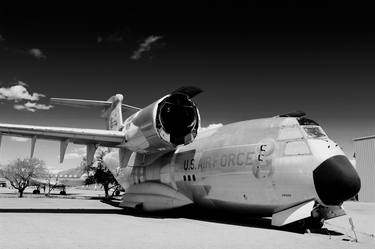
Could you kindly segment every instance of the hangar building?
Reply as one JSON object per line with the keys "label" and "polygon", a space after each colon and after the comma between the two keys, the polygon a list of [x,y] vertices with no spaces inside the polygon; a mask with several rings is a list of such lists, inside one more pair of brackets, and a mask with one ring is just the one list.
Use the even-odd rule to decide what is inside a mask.
{"label": "hangar building", "polygon": [[358,196],[359,201],[368,202],[375,202],[375,136],[370,136],[366,137],[357,138],[353,139],[354,143],[354,148],[356,163],[356,168],[359,175],[361,179],[361,189]]}

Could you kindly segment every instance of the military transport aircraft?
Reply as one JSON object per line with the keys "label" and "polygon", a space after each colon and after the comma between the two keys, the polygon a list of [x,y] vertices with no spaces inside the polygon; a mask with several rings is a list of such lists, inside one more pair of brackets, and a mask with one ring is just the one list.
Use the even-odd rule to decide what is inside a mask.
{"label": "military transport aircraft", "polygon": [[29,186],[35,186],[38,188],[33,191],[33,194],[40,194],[40,190],[41,188],[49,190],[57,189],[61,189],[60,194],[61,195],[66,195],[66,188],[69,187],[76,187],[85,185],[85,179],[87,178],[87,174],[82,174],[81,176],[73,175],[72,175],[50,174],[44,177],[32,178],[31,177]]}
{"label": "military transport aircraft", "polygon": [[[62,162],[68,143],[87,144],[87,162],[92,162],[97,146],[104,146],[117,148],[105,156],[104,163],[116,176],[118,181],[126,191],[120,206],[148,211],[165,210],[192,204],[229,211],[243,211],[253,216],[272,217],[272,225],[279,226],[302,220],[313,226],[321,226],[323,221],[344,214],[341,206],[344,201],[356,195],[360,188],[360,179],[354,168],[338,145],[330,139],[319,125],[300,112],[286,114],[273,117],[233,123],[199,133],[200,119],[198,110],[192,98],[201,92],[197,87],[182,87],[163,97],[142,109],[123,104],[123,95],[117,94],[106,101],[81,100],[53,98],[50,102],[66,105],[104,107],[107,130],[51,127],[8,124],[0,124],[0,133],[4,135],[31,137],[31,156],[37,139],[45,139],[60,140],[60,158]],[[130,116],[123,120],[123,110]]]}

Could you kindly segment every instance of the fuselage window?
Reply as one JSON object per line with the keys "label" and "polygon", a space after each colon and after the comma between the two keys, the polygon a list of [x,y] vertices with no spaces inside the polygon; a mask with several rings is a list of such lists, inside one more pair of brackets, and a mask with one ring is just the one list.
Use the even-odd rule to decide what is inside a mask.
{"label": "fuselage window", "polygon": [[300,126],[295,125],[293,126],[289,126],[281,127],[279,133],[278,139],[281,140],[299,139],[303,138],[303,135],[299,127]]}
{"label": "fuselage window", "polygon": [[183,175],[183,180],[186,181],[196,181],[196,177],[193,173],[193,175]]}
{"label": "fuselage window", "polygon": [[284,155],[305,155],[310,153],[309,149],[307,145],[304,141],[291,141],[286,143]]}

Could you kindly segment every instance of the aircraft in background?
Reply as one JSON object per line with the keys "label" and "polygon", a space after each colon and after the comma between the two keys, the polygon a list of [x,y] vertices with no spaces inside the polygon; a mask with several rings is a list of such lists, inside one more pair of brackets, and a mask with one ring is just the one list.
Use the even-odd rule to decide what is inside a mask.
{"label": "aircraft in background", "polygon": [[[330,139],[319,125],[314,121],[305,117],[304,113],[298,112],[267,118],[238,122],[199,132],[200,122],[199,112],[192,98],[201,92],[197,87],[183,87],[163,97],[142,109],[123,104],[123,95],[117,94],[106,101],[66,99],[51,99],[52,103],[74,106],[104,107],[107,130],[33,126],[9,124],[0,124],[0,134],[5,135],[31,137],[31,156],[33,156],[36,138],[60,140],[60,159],[63,160],[67,146],[70,142],[87,145],[87,162],[92,163],[97,145],[117,148],[104,157],[104,162],[126,191],[120,206],[149,211],[165,210],[193,204],[205,207],[245,213],[253,216],[272,217],[272,225],[279,226],[302,220],[310,226],[321,227],[324,220],[343,215],[342,203],[357,194],[360,189],[360,179],[354,168],[338,145]],[[123,109],[132,115],[123,120]]]}
{"label": "aircraft in background", "polygon": [[35,186],[38,188],[33,191],[33,194],[40,194],[41,187],[42,188],[43,188],[45,193],[46,188],[48,192],[49,192],[54,189],[61,189],[60,194],[61,195],[66,195],[66,188],[69,187],[76,187],[85,185],[85,179],[87,178],[87,174],[82,174],[81,176],[75,175],[50,174],[50,175],[43,177],[35,178],[31,178],[30,182],[30,186]]}

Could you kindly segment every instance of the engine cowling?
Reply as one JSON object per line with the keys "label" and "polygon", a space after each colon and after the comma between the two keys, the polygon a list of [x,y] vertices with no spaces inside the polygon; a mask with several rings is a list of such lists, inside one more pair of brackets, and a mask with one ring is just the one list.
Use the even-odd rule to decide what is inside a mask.
{"label": "engine cowling", "polygon": [[123,144],[124,147],[135,152],[157,152],[169,150],[174,150],[178,145],[191,143],[196,138],[200,122],[199,112],[194,102],[188,97],[190,96],[180,93],[173,93],[162,98],[148,106],[131,116],[125,121],[123,130],[125,134],[125,140]]}

